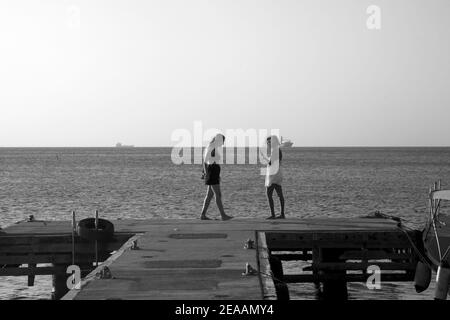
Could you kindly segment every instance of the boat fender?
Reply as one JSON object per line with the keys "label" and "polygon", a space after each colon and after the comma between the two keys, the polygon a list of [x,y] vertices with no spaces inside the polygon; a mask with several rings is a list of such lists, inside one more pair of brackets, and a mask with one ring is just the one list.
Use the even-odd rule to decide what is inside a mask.
{"label": "boat fender", "polygon": [[449,291],[450,273],[450,266],[447,261],[443,261],[438,268],[436,279],[435,300],[446,300],[448,291]]}
{"label": "boat fender", "polygon": [[426,264],[421,261],[419,261],[416,266],[414,282],[415,288],[417,293],[420,293],[426,290],[429,286],[431,281],[432,275],[432,271],[430,267]]}
{"label": "boat fender", "polygon": [[100,242],[109,240],[113,237],[114,233],[114,225],[110,221],[103,219],[98,219],[98,230],[96,230],[95,225],[95,218],[87,218],[80,221],[77,226],[77,234],[82,238],[87,240],[96,241],[100,241]]}

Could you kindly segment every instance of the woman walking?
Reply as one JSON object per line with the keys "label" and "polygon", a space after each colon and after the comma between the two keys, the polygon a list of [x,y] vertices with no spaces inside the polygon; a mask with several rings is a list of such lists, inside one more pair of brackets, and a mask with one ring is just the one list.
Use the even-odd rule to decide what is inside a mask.
{"label": "woman walking", "polygon": [[206,149],[204,156],[203,171],[203,177],[207,186],[207,192],[204,201],[200,219],[203,220],[212,220],[206,216],[207,210],[214,195],[215,197],[216,203],[220,212],[222,220],[224,221],[232,219],[233,217],[226,215],[223,206],[220,185],[220,178],[221,166],[217,163],[220,159],[220,153],[215,150],[222,147],[225,140],[225,136],[221,134],[217,134],[211,141]]}
{"label": "woman walking", "polygon": [[[262,157],[267,161],[266,177],[265,181],[266,193],[269,204],[269,207],[271,212],[271,216],[266,219],[285,219],[285,201],[281,184],[282,184],[283,178],[281,167],[282,156],[282,152],[280,148],[280,142],[277,136],[272,136],[268,137],[266,141],[267,145],[267,149],[270,153],[268,158],[263,154],[261,153]],[[280,216],[276,217],[274,208],[273,193],[274,189],[275,190],[280,200],[281,212]]]}

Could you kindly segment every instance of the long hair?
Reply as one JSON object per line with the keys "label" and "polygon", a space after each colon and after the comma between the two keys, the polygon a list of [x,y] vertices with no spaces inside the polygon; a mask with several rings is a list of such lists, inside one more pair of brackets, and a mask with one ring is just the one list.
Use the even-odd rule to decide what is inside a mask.
{"label": "long hair", "polygon": [[270,153],[272,158],[276,153],[277,148],[278,150],[278,160],[280,161],[282,160],[282,156],[281,145],[279,138],[275,135],[270,135],[272,136],[267,137],[266,141],[271,143]]}
{"label": "long hair", "polygon": [[225,136],[223,134],[219,133],[217,133],[211,140],[206,148],[204,158],[206,162],[210,157],[214,158],[216,155],[216,148],[223,144],[225,140]]}

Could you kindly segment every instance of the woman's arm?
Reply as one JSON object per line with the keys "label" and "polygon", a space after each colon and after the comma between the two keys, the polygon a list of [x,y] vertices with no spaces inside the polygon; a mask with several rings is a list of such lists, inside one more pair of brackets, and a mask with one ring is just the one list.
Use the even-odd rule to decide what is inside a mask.
{"label": "woman's arm", "polygon": [[210,143],[206,148],[203,158],[203,172],[206,173],[208,163],[211,158],[211,154],[212,150]]}
{"label": "woman's arm", "polygon": [[259,149],[260,153],[260,154],[265,162],[270,163],[270,158],[266,157],[266,155],[264,155],[264,153],[260,150]]}

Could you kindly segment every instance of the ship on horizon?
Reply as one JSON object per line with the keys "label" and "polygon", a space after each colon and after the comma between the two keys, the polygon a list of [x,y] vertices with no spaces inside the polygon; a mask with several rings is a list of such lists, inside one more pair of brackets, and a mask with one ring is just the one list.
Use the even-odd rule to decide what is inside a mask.
{"label": "ship on horizon", "polygon": [[285,140],[281,135],[281,147],[288,148],[292,147],[294,143],[290,140],[289,139]]}
{"label": "ship on horizon", "polygon": [[134,148],[134,145],[123,145],[123,144],[119,142],[119,143],[116,144],[116,148]]}

